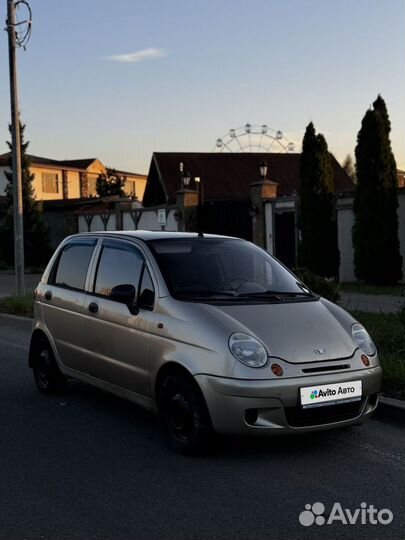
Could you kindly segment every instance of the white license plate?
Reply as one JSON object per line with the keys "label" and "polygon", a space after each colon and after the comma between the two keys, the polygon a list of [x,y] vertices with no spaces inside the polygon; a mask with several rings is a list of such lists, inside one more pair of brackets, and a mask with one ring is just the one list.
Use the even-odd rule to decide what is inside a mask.
{"label": "white license plate", "polygon": [[352,381],[348,382],[329,384],[300,388],[301,405],[305,408],[314,406],[329,405],[344,401],[356,401],[361,399],[362,395],[362,381]]}

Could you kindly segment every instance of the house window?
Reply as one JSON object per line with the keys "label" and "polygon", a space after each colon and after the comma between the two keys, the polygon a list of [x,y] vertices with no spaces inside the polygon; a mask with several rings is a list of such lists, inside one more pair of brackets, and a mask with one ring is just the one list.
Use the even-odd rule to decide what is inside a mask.
{"label": "house window", "polygon": [[58,176],[60,176],[56,173],[42,173],[42,189],[43,193],[59,193],[59,187]]}

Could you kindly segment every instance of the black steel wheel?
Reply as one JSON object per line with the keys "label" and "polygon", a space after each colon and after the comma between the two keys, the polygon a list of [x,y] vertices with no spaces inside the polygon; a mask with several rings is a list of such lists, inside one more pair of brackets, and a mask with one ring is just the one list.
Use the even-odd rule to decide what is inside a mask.
{"label": "black steel wheel", "polygon": [[166,376],[160,383],[157,394],[159,417],[163,433],[170,448],[179,453],[187,455],[191,455],[200,453],[207,449],[212,435],[212,429],[209,414],[201,391],[191,376],[179,372]]}
{"label": "black steel wheel", "polygon": [[37,386],[40,392],[47,394],[59,393],[66,387],[66,379],[60,371],[55,359],[51,348],[48,342],[44,339],[36,342],[34,349],[32,362],[34,378]]}

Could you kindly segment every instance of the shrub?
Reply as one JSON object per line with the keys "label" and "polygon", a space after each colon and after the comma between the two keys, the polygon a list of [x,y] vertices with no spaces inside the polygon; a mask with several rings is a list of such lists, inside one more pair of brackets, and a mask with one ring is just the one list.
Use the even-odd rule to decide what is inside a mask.
{"label": "shrub", "polygon": [[405,311],[395,314],[373,313],[369,313],[354,311],[351,313],[356,319],[366,327],[377,347],[379,357],[383,370],[382,390],[384,394],[397,399],[405,399],[405,333],[404,322]]}
{"label": "shrub", "polygon": [[32,317],[33,315],[33,294],[29,294],[23,297],[12,296],[8,297],[0,298],[0,313],[4,313],[11,314],[19,316]]}

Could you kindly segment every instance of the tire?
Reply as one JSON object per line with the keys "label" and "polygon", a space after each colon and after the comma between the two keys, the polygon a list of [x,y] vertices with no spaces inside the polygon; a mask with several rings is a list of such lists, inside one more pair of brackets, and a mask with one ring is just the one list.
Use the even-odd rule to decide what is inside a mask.
{"label": "tire", "polygon": [[35,344],[32,362],[34,379],[38,389],[41,393],[48,394],[54,394],[62,392],[65,388],[66,384],[66,379],[61,373],[56,361],[50,345],[47,340],[42,339]]}
{"label": "tire", "polygon": [[160,424],[165,439],[169,447],[176,452],[185,455],[194,455],[202,453],[208,448],[213,432],[209,415],[203,396],[196,382],[188,375],[179,372],[165,376],[157,390],[157,401]]}

